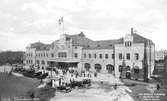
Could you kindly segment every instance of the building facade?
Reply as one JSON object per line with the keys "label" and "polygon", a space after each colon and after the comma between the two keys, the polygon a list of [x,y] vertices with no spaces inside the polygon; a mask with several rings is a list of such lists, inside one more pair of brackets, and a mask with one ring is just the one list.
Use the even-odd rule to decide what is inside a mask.
{"label": "building facade", "polygon": [[[149,78],[152,74],[154,67],[155,50],[155,46],[153,42],[152,41],[137,34],[133,32],[133,28],[130,34],[125,35],[125,37],[118,39],[112,40],[108,40],[94,41],[86,37],[85,36],[82,32],[80,34],[72,35],[64,34],[60,36],[60,39],[55,41],[50,44],[44,44],[40,42],[34,43],[29,46],[26,47],[26,65],[31,66],[35,66],[39,68],[44,69],[48,68],[51,66],[61,69],[76,68],[79,72],[84,71],[88,71],[106,73],[110,73],[116,76],[116,77],[120,77],[121,76],[123,71],[128,72],[130,72],[132,75],[135,74],[135,70],[139,74],[138,78],[139,77],[143,78],[144,72],[146,73],[146,77],[148,77]],[[145,62],[147,66],[142,65],[144,64]],[[147,70],[143,69],[147,67]]]}

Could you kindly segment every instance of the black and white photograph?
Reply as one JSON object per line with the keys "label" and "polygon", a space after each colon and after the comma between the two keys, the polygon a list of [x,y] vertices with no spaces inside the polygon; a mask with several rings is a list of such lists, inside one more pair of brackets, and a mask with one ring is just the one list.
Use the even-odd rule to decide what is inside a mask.
{"label": "black and white photograph", "polygon": [[167,101],[167,0],[0,0],[0,101]]}

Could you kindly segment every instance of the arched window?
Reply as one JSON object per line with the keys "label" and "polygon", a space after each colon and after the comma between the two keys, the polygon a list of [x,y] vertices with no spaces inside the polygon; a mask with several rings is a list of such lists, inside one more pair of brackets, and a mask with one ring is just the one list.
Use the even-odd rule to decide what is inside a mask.
{"label": "arched window", "polygon": [[45,61],[43,60],[42,59],[41,64],[45,64]]}
{"label": "arched window", "polygon": [[85,63],[84,66],[84,68],[87,70],[85,71],[89,71],[91,67],[89,63]]}
{"label": "arched window", "polygon": [[119,65],[119,72],[122,72],[123,70],[123,66],[121,65]]}
{"label": "arched window", "polygon": [[100,64],[95,64],[95,68],[97,72],[101,72],[100,71],[102,68]]}
{"label": "arched window", "polygon": [[35,61],[38,63],[36,64],[39,64],[39,60]]}
{"label": "arched window", "polygon": [[106,66],[106,70],[108,70],[108,73],[112,73],[115,69],[113,65],[109,64],[107,65]]}

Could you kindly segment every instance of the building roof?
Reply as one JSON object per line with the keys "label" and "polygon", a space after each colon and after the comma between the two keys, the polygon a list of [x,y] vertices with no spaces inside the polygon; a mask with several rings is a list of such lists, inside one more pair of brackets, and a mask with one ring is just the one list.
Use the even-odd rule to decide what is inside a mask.
{"label": "building roof", "polygon": [[142,43],[149,44],[147,43],[154,44],[152,41],[152,40],[146,38],[138,34],[135,33],[130,35],[134,36],[133,37],[133,42],[136,43]]}
{"label": "building roof", "polygon": [[[80,34],[70,35],[66,34],[67,37],[73,40],[72,41],[72,42],[74,46],[81,46],[85,49],[110,49],[114,48],[114,45],[117,44],[123,44],[123,38],[111,40],[104,40],[94,41],[86,37],[85,36],[82,31]],[[144,43],[148,44],[148,42],[152,44],[155,44],[152,41],[146,38],[135,33],[134,33],[130,35],[134,36],[133,37],[133,42],[136,43]],[[50,50],[48,49],[54,46],[54,44],[53,43],[49,44],[45,44],[40,42],[36,42],[36,43],[31,44],[31,48],[36,48],[38,50]]]}
{"label": "building roof", "polygon": [[114,44],[118,44],[123,43],[123,38],[118,39],[114,40],[108,40],[94,41],[86,37],[85,36],[82,32],[79,34],[73,35],[69,35],[70,38],[71,36],[73,45],[79,46],[83,46],[84,49],[112,49],[114,45]]}

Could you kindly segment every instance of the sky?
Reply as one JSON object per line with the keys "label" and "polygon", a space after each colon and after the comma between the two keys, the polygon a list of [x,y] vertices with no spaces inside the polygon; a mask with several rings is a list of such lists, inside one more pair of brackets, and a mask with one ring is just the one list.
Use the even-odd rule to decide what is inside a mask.
{"label": "sky", "polygon": [[115,39],[120,38],[125,36],[125,34],[130,34],[130,28],[132,27],[136,30],[138,34],[150,39],[155,43],[156,50],[167,49],[167,36],[167,0],[0,0],[0,50],[11,50],[16,51],[21,50],[25,51],[26,46],[27,46],[31,43],[40,41],[41,42],[48,44],[58,39],[62,32],[62,26],[59,25],[58,20],[63,16],[64,32],[68,34],[77,34],[83,32],[85,36],[93,40],[102,40]]}

